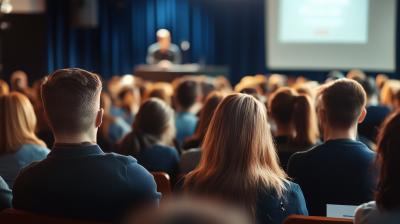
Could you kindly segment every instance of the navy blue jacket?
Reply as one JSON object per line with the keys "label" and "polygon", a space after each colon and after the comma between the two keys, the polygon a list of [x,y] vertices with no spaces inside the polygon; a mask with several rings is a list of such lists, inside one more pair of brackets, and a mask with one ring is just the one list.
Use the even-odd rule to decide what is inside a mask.
{"label": "navy blue jacket", "polygon": [[377,187],[373,177],[372,170],[373,160],[376,154],[362,143],[348,139],[339,139],[337,140],[329,140],[324,143],[319,145],[308,151],[295,153],[290,159],[287,172],[294,182],[300,185],[307,203],[308,212],[312,216],[326,216],[326,204],[353,205],[359,205],[373,200],[373,190]]}
{"label": "navy blue jacket", "polygon": [[104,154],[98,145],[71,148],[53,148],[44,161],[34,162],[22,169],[15,180],[13,188],[13,205],[15,209],[20,209],[52,216],[110,222],[117,222],[119,217],[128,209],[147,203],[157,205],[161,194],[156,192],[156,184],[153,177],[148,171],[138,164],[132,156],[122,156],[118,154]]}
{"label": "navy blue jacket", "polygon": [[[284,194],[284,198],[280,199],[275,191],[273,192],[268,192],[266,191],[258,196],[256,216],[257,223],[262,224],[282,224],[284,219],[293,214],[302,215],[308,216],[308,213],[305,200],[302,191],[298,185],[289,181],[290,184],[284,183],[288,190]],[[185,179],[183,176],[177,183],[174,190],[174,195],[180,195],[183,191],[182,187]]]}

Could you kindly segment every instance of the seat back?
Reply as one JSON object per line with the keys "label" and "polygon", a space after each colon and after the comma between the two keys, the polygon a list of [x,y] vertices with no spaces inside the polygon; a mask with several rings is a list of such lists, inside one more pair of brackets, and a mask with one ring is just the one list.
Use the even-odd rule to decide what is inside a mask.
{"label": "seat back", "polygon": [[291,215],[284,220],[283,224],[353,224],[353,219],[330,218],[328,217],[310,216],[292,215]]}
{"label": "seat back", "polygon": [[162,198],[165,198],[171,196],[171,191],[170,178],[168,174],[163,172],[150,172],[154,177],[154,179],[157,185],[157,191],[161,193],[162,194]]}
{"label": "seat back", "polygon": [[49,216],[35,213],[22,210],[14,209],[5,209],[7,210],[3,210],[0,214],[0,223],[3,224],[56,224],[54,223],[61,224],[108,224],[110,223],[102,222],[91,221],[85,220],[81,220],[64,218]]}

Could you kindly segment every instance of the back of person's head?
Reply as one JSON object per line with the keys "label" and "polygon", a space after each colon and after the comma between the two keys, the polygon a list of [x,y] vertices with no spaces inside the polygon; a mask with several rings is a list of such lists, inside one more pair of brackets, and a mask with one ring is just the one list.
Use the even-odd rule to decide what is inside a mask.
{"label": "back of person's head", "polygon": [[358,78],[360,77],[355,77],[354,80],[360,83],[362,86],[365,92],[368,99],[375,95],[377,92],[377,88],[376,84],[375,79],[369,76],[364,79]]}
{"label": "back of person's head", "polygon": [[360,79],[365,79],[366,77],[365,73],[362,71],[358,69],[355,69],[351,70],[347,73],[346,78],[351,79],[359,78]]}
{"label": "back of person's head", "polygon": [[377,151],[375,164],[379,166],[379,170],[377,188],[375,195],[375,200],[378,207],[384,209],[389,210],[399,206],[400,204],[400,180],[399,176],[400,164],[399,162],[400,158],[400,152],[399,148],[400,142],[400,111],[397,111],[388,117],[383,123],[380,129],[377,139]]}
{"label": "back of person's head", "polygon": [[237,93],[230,95],[224,98],[219,105],[216,110],[209,126],[202,146],[203,154],[199,166],[187,176],[183,186],[185,194],[222,198],[222,199],[245,206],[254,215],[255,213],[258,194],[266,190],[272,193],[277,193],[278,197],[283,197],[283,193],[286,189],[284,182],[287,176],[280,166],[270,131],[268,126],[266,112],[263,105],[251,95]]}
{"label": "back of person's head", "polygon": [[325,82],[327,83],[331,81],[333,81],[339,79],[345,78],[345,74],[344,76],[343,72],[335,70],[331,71],[328,73],[327,78]]}
{"label": "back of person's head", "polygon": [[314,104],[312,101],[311,97],[306,94],[296,92],[293,88],[287,87],[280,87],[271,97],[268,107],[272,115],[278,126],[281,125],[291,125],[294,131],[293,136],[290,136],[290,143],[296,146],[302,147],[311,144],[315,144],[319,136],[319,132],[316,114]]}
{"label": "back of person's head", "polygon": [[0,80],[0,96],[5,95],[9,93],[9,87],[7,83],[8,82],[3,81],[5,80]]}
{"label": "back of person's head", "polygon": [[322,106],[323,107],[319,110],[323,109],[325,113],[327,121],[330,127],[338,128],[343,129],[347,129],[358,123],[358,119],[359,119],[366,104],[367,97],[365,92],[362,86],[357,82],[353,80],[345,78],[346,79],[342,79],[336,80],[321,86],[318,95],[321,96]]}
{"label": "back of person's head", "polygon": [[125,136],[121,141],[119,145],[119,152],[126,155],[135,155],[144,150],[151,148],[155,143],[162,142],[165,144],[171,143],[175,135],[174,118],[173,120],[174,113],[173,109],[160,99],[151,98],[141,106],[132,124],[132,132]]}
{"label": "back of person's head", "polygon": [[168,95],[166,90],[165,89],[156,87],[157,88],[152,88],[147,91],[144,94],[146,95],[142,98],[146,101],[151,98],[157,98],[164,101],[167,105],[171,105],[171,97]]}
{"label": "back of person's head", "polygon": [[22,94],[24,90],[28,85],[27,76],[25,72],[21,71],[16,71],[12,73],[10,80],[11,90],[13,91],[22,92]]}
{"label": "back of person's head", "polygon": [[219,91],[214,91],[209,94],[204,103],[200,113],[199,122],[196,131],[195,135],[187,140],[185,141],[196,140],[201,140],[203,139],[215,110],[219,104],[225,96],[225,94]]}
{"label": "back of person's head", "polygon": [[254,96],[257,100],[260,100],[260,95],[258,91],[256,89],[252,88],[245,88],[241,90],[240,93],[246,94]]}
{"label": "back of person's head", "polygon": [[311,97],[312,100],[315,100],[316,94],[316,87],[315,89],[312,85],[313,81],[307,81],[309,82],[301,83],[296,83],[293,87],[296,92],[300,94],[305,94]]}
{"label": "back of person's head", "polygon": [[400,81],[398,80],[387,80],[383,86],[380,93],[380,98],[381,104],[388,106],[392,106],[394,99],[394,95],[399,89],[400,91]]}
{"label": "back of person's head", "polygon": [[376,77],[376,83],[378,88],[381,89],[387,80],[389,80],[389,77],[387,75],[383,74],[378,74]]}
{"label": "back of person's head", "polygon": [[192,81],[188,80],[183,82],[179,84],[176,90],[176,98],[177,102],[182,108],[187,109],[188,109],[196,103],[200,95],[200,88],[197,83],[196,81]]}
{"label": "back of person's head", "polygon": [[95,123],[100,107],[100,96],[102,83],[101,82],[97,75],[78,68],[70,68],[64,69],[56,70],[47,77],[45,82],[42,86],[42,99],[46,115],[54,133],[73,133],[77,134],[86,132],[90,129],[95,127]]}
{"label": "back of person's head", "polygon": [[18,92],[14,92],[0,97],[0,155],[8,153],[12,153],[17,151],[17,146],[21,147],[25,144],[34,144],[46,147],[45,143],[37,138],[38,137],[34,134],[36,123],[36,117],[34,112],[33,107],[28,98],[24,95]]}

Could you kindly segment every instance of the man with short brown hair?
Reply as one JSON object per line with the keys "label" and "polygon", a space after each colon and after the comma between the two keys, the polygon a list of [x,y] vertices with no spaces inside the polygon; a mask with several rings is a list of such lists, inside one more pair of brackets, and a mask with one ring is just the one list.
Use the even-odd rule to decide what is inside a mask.
{"label": "man with short brown hair", "polygon": [[365,92],[360,84],[353,80],[347,79],[339,79],[322,86],[319,92],[321,98],[322,106],[318,111],[320,123],[324,138],[324,143],[313,148],[305,152],[300,152],[293,155],[289,161],[287,173],[293,179],[295,183],[299,184],[304,194],[307,204],[309,215],[316,216],[326,216],[326,212],[327,204],[350,205],[359,205],[372,200],[375,186],[371,168],[375,154],[366,146],[360,142],[356,141],[358,123],[362,122],[366,114],[365,106],[366,104],[366,96]]}
{"label": "man with short brown hair", "polygon": [[123,156],[116,154],[105,154],[96,143],[96,132],[102,122],[103,110],[100,106],[101,81],[97,75],[81,69],[71,68],[54,71],[42,86],[42,96],[44,107],[44,113],[46,120],[52,129],[56,140],[52,149],[47,158],[40,162],[34,162],[21,170],[14,183],[13,190],[13,207],[15,208],[52,216],[110,222],[115,222],[130,208],[144,203],[158,205],[160,195],[156,190],[156,186],[153,176],[141,166],[137,164],[137,160],[130,156]]}

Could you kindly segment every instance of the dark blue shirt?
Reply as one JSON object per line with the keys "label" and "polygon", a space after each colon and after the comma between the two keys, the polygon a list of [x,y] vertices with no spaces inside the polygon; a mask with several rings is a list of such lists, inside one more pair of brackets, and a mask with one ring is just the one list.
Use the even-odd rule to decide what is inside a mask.
{"label": "dark blue shirt", "polygon": [[[308,216],[308,213],[305,200],[302,191],[298,185],[294,183],[290,182],[285,184],[288,190],[284,192],[284,198],[279,198],[277,193],[273,190],[270,192],[266,191],[266,190],[258,195],[256,215],[256,219],[258,223],[263,224],[282,224],[284,219],[293,214],[302,215]],[[185,178],[186,177],[182,177],[176,184],[174,192],[174,196],[182,194],[183,189],[182,188]]]}
{"label": "dark blue shirt", "polygon": [[110,222],[116,222],[121,215],[128,209],[146,202],[157,206],[161,194],[156,192],[156,184],[152,175],[141,166],[137,164],[136,159],[130,156],[122,156],[118,154],[104,154],[98,145],[70,148],[53,148],[44,161],[34,162],[21,170],[14,183],[13,190],[13,205],[15,209],[20,209],[52,216]]}
{"label": "dark blue shirt", "polygon": [[185,139],[194,135],[195,133],[198,122],[198,117],[188,112],[184,111],[183,111],[176,114],[175,119],[176,135],[176,139],[179,143],[180,146],[183,146]]}
{"label": "dark blue shirt", "polygon": [[294,182],[300,185],[307,203],[307,207],[310,215],[315,216],[326,216],[326,204],[353,205],[359,205],[373,200],[373,191],[376,185],[372,173],[373,160],[376,154],[362,143],[348,139],[339,139],[337,140],[329,140],[324,143],[319,145],[308,151],[295,153],[290,159],[288,166],[288,175],[292,178]]}
{"label": "dark blue shirt", "polygon": [[141,165],[149,171],[153,171],[164,172],[170,176],[171,180],[176,180],[174,179],[179,173],[179,155],[177,149],[171,147],[159,145],[155,144],[152,148],[148,149],[142,151],[137,155],[135,157],[140,165]]}
{"label": "dark blue shirt", "polygon": [[362,123],[358,123],[358,134],[363,136],[374,142],[378,132],[377,131],[381,124],[384,120],[391,112],[390,108],[389,108],[385,106],[371,106],[366,109],[367,113],[365,118]]}

